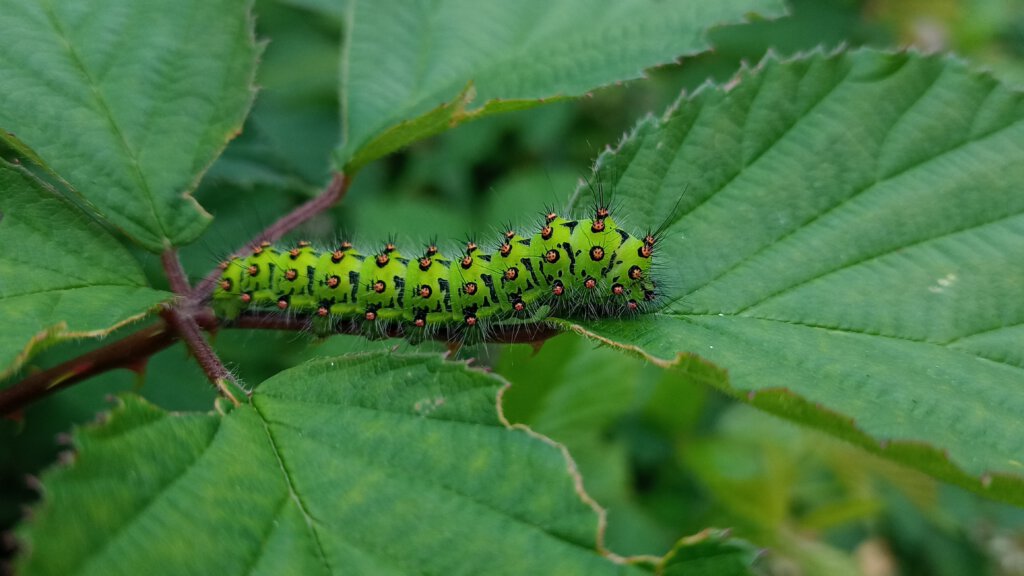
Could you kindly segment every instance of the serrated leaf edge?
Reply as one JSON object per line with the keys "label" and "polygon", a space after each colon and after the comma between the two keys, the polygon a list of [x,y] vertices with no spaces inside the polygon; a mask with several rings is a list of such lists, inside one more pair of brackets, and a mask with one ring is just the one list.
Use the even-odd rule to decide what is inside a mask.
{"label": "serrated leaf edge", "polygon": [[[705,385],[715,388],[743,402],[791,421],[820,430],[832,436],[845,440],[879,456],[949,482],[986,497],[1005,501],[1020,506],[1024,506],[1024,473],[1017,475],[1005,472],[984,472],[976,477],[952,461],[947,452],[924,441],[911,439],[878,439],[857,426],[856,420],[819,403],[812,402],[787,388],[767,388],[756,390],[737,389],[730,385],[728,371],[695,353],[679,352],[671,361],[653,355],[636,345],[624,344],[591,331],[581,325],[560,321],[561,325],[584,337],[640,358],[666,370],[677,370]],[[721,373],[721,380],[711,380],[687,372],[684,366],[689,363],[697,363]],[[794,411],[781,409],[779,399],[797,404],[815,415],[815,420],[794,418]],[[905,455],[925,460],[919,464],[900,456]],[[1018,463],[1024,472],[1024,462]]]}

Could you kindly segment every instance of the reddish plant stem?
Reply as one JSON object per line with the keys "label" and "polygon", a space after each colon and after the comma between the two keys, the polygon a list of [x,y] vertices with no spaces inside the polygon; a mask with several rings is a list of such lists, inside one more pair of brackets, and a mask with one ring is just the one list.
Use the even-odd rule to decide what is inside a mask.
{"label": "reddish plant stem", "polygon": [[[275,222],[256,236],[241,249],[230,255],[228,259],[240,256],[265,241],[274,242],[304,222],[328,209],[343,198],[348,188],[350,180],[345,174],[340,172],[334,174],[330,183],[323,193],[298,207]],[[196,303],[205,302],[212,294],[217,281],[221,274],[220,269],[215,269],[198,283],[192,293],[191,300]]]}
{"label": "reddish plant stem", "polygon": [[30,375],[16,384],[0,390],[0,415],[8,415],[16,412],[32,402],[103,372],[118,368],[131,368],[144,359],[169,346],[177,340],[178,336],[161,323],[143,329],[115,342],[46,370]]}
{"label": "reddish plant stem", "polygon": [[[178,327],[166,311],[164,315],[171,327],[162,323],[150,326],[101,348],[46,370],[31,375],[19,382],[0,391],[0,415],[9,415],[46,396],[81,381],[116,368],[132,368],[144,359],[175,343],[181,333],[193,330],[191,337],[202,342],[201,352],[193,351],[207,375],[216,383],[216,373],[229,380],[223,382],[226,397],[233,398],[227,386],[231,376],[218,360],[211,370],[199,354],[214,354],[199,330],[214,330],[220,327],[218,319],[208,310],[201,310],[191,318],[193,328]],[[559,333],[559,329],[543,324],[504,327],[492,331],[487,341],[495,343],[538,343]],[[226,327],[230,328],[299,331],[309,331],[309,320],[301,318],[285,318],[273,316],[242,316]],[[338,334],[366,335],[363,327],[353,323],[342,323],[337,330]],[[452,342],[457,336],[446,329],[430,335],[433,340]],[[398,325],[380,336],[395,337],[404,336]]]}
{"label": "reddish plant stem", "polygon": [[174,293],[181,297],[185,297],[189,296],[192,290],[185,273],[180,263],[176,249],[171,248],[161,253],[161,262],[171,288]]}
{"label": "reddish plant stem", "polygon": [[[136,367],[157,352],[171,345],[180,338],[184,340],[209,378],[223,395],[238,403],[227,384],[235,381],[202,335],[202,330],[216,330],[219,325],[217,319],[201,305],[211,295],[221,270],[212,270],[195,288],[191,288],[174,249],[169,249],[160,256],[171,288],[180,299],[161,314],[165,322],[142,330],[94,351],[32,375],[0,391],[0,415],[12,414],[34,401],[71,385],[112,369]],[[347,191],[349,180],[343,173],[335,173],[330,183],[322,194],[300,206],[263,231],[235,255],[240,254],[263,241],[275,241],[303,222],[327,209],[341,199]]]}
{"label": "reddish plant stem", "polygon": [[[237,382],[220,360],[203,335],[194,316],[196,307],[187,301],[180,306],[173,306],[164,310],[161,314],[182,340],[200,365],[210,381],[217,389],[219,393],[237,406],[239,402],[230,389],[231,384],[237,386]],[[180,295],[187,296],[192,293],[186,275],[175,250],[169,249],[162,254],[162,263],[172,289]]]}
{"label": "reddish plant stem", "polygon": [[167,322],[177,333],[201,367],[209,380],[216,388],[221,395],[231,401],[236,406],[241,404],[231,390],[232,384],[238,391],[242,391],[233,376],[222,363],[216,353],[206,340],[195,319],[177,310],[171,309],[165,311],[162,315]]}

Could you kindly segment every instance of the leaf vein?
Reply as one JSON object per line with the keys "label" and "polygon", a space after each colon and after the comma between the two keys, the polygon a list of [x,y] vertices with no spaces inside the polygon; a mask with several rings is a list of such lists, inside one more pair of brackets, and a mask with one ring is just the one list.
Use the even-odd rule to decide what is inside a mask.
{"label": "leaf vein", "polygon": [[967,226],[926,237],[911,243],[886,249],[880,252],[868,254],[861,258],[821,272],[809,278],[800,281],[763,296],[762,298],[731,313],[737,315],[782,296],[791,291],[868,262],[874,261],[899,251],[921,246],[940,239],[951,237],[976,229],[1001,223],[1021,216],[1024,212],[1012,212],[987,221],[974,223]]}
{"label": "leaf vein", "polygon": [[267,437],[268,443],[279,465],[291,498],[303,516],[306,526],[312,537],[321,561],[329,574],[334,573],[327,558],[316,524],[316,520],[312,517],[301,497],[296,490],[290,469],[289,470],[272,431],[269,425],[269,421],[260,409],[257,403],[253,402],[252,405],[260,419]]}
{"label": "leaf vein", "polygon": [[[498,515],[503,518],[508,518],[520,525],[554,537],[570,546],[591,552],[595,550],[587,545],[576,542],[561,534],[551,531],[540,525],[533,522],[526,518],[521,518],[508,511],[503,510],[488,502],[480,499],[449,484],[441,481],[429,482],[417,482],[417,478],[409,475],[408,469],[389,463],[388,459],[380,460],[373,460],[359,453],[349,451],[345,454],[368,468],[383,468],[394,472],[387,474],[387,478],[400,481],[413,487],[408,493],[423,494],[422,488],[425,483],[427,487],[438,489],[468,501]],[[288,428],[302,434],[303,438],[334,450],[338,449],[336,445],[328,443],[318,435],[293,424],[282,421],[272,421],[276,425]],[[503,426],[496,425],[491,427],[507,432],[515,432]],[[569,480],[567,476],[567,485]]]}
{"label": "leaf vein", "polygon": [[[165,496],[168,490],[183,480],[191,470],[195,469],[208,453],[210,448],[219,435],[222,429],[221,420],[218,420],[217,430],[211,435],[202,450],[196,454],[195,459],[177,473],[158,489],[154,490],[153,494],[141,507],[137,507],[133,515],[126,519],[126,521],[114,529],[99,547],[92,549],[87,556],[76,564],[81,568],[80,572],[91,572],[85,569],[89,563],[94,562],[122,535],[128,532],[129,527],[137,523],[161,498]],[[133,432],[161,421],[162,418],[136,427],[131,430]]]}
{"label": "leaf vein", "polygon": [[262,559],[265,553],[265,547],[274,529],[274,523],[281,515],[284,510],[289,499],[289,494],[284,494],[274,512],[270,517],[258,544],[257,549],[260,553],[254,554],[250,562],[240,573],[244,575],[252,574],[258,565],[260,559]]}
{"label": "leaf vein", "polygon": [[952,346],[956,345],[964,340],[974,337],[984,335],[990,333],[995,332],[1014,327],[1024,325],[1023,321],[1014,323],[988,328],[971,333],[959,336],[952,340],[945,342],[945,346]]}
{"label": "leaf vein", "polygon": [[[744,257],[714,276],[693,291],[700,290],[710,285],[734,271],[766,252],[774,248],[792,236],[807,228],[823,218],[833,213],[877,186],[899,175],[899,173],[882,179],[877,179],[868,185],[847,196],[834,205],[816,214],[800,223],[776,239]],[[908,108],[901,113],[900,118],[902,118],[912,110],[914,104],[919,102],[936,82],[937,77],[929,85]],[[792,131],[792,127],[764,151],[766,152],[783,139]],[[741,171],[747,168],[763,156],[762,152],[749,164],[745,165]],[[819,100],[801,119],[809,115],[823,100]],[[851,73],[847,71],[847,75],[840,79],[836,86],[844,82]],[[825,95],[830,95],[835,91],[835,87]],[[886,139],[892,131],[886,132]],[[715,192],[713,196],[722,190],[721,190]]]}
{"label": "leaf vein", "polygon": [[[933,340],[916,338],[900,335],[860,330],[853,328],[836,326],[789,319],[748,315],[738,316],[730,314],[725,316],[734,319],[745,319],[780,323],[789,325],[856,335],[900,341],[916,344],[936,346],[946,348],[946,344]],[[987,357],[970,350],[951,348],[952,351],[968,356],[995,362],[1006,365],[1024,372],[1024,367]],[[684,321],[688,317],[700,317],[723,318],[718,313],[676,314],[664,314]]]}
{"label": "leaf vein", "polygon": [[[103,117],[116,137],[125,155],[129,161],[136,180],[147,199],[151,213],[162,236],[168,236],[156,205],[153,192],[139,164],[138,158],[130,146],[122,129],[115,119],[111,109],[97,83],[77,52],[52,8],[51,1],[42,3],[53,30],[63,42],[68,53],[70,60],[82,75],[93,95]],[[135,218],[142,228],[147,228],[148,222],[141,222]]]}

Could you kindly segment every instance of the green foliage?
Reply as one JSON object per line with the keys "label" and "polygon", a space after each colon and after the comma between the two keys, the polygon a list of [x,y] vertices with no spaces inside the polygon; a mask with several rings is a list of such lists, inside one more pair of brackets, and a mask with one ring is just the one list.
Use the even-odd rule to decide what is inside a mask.
{"label": "green foliage", "polygon": [[[770,17],[783,14],[780,0],[732,0],[713,2],[670,2],[652,9],[649,0],[547,2],[541,1],[486,4],[465,0],[410,4],[395,12],[388,4],[352,1],[348,3],[341,78],[342,110],[342,145],[337,154],[337,163],[353,171],[378,157],[473,118],[536,106],[547,100],[580,96],[593,89],[642,76],[642,70],[708,49],[706,30],[756,13]],[[587,14],[587,26],[579,26],[582,14]]]}
{"label": "green foliage", "polygon": [[0,336],[0,377],[9,376],[33,355],[59,341],[87,337],[103,337],[121,325],[139,320],[172,295],[149,287],[138,265],[124,248],[104,230],[75,207],[59,199],[24,170],[0,160],[0,242],[6,252],[0,260],[0,313],[4,326]]}
{"label": "green foliage", "polygon": [[0,104],[0,140],[16,137],[77,193],[94,205],[104,218],[130,238],[153,252],[195,240],[209,223],[209,215],[189,196],[201,175],[237,133],[254,94],[251,83],[257,54],[247,2],[194,0],[173,3],[101,1],[87,3],[0,1],[0,75],[3,95]]}
{"label": "green foliage", "polygon": [[728,369],[708,382],[778,414],[814,425],[952,481],[1024,505],[1021,465],[1010,454],[1024,430],[1018,416],[1024,409],[1018,388],[1024,381],[1024,277],[1019,267],[1024,248],[1024,199],[1018,184],[1024,177],[1024,96],[948,58],[863,51],[851,54],[817,55],[782,62],[769,57],[758,69],[738,77],[731,90],[708,89],[682,101],[664,119],[643,121],[618,149],[599,158],[599,178],[615,187],[637,221],[656,224],[687,189],[660,250],[674,255],[667,306],[652,318],[584,324],[579,331],[668,363],[685,350]]}
{"label": "green foliage", "polygon": [[[629,231],[668,225],[655,254],[664,309],[642,317],[573,323],[541,349],[480,347],[459,352],[502,374],[497,377],[427,353],[444,345],[373,341],[219,330],[213,345],[245,384],[261,382],[248,403],[207,413],[214,393],[180,346],[154,357],[138,394],[125,394],[104,422],[75,430],[72,456],[42,475],[42,500],[19,529],[23,573],[335,572],[748,574],[756,560],[762,573],[858,573],[886,561],[904,573],[1011,573],[1024,523],[1021,509],[982,500],[937,478],[1005,502],[1024,503],[1019,453],[1022,369],[1024,102],[1005,80],[1022,77],[1024,14],[989,0],[792,1],[789,19],[778,0],[496,4],[290,0],[150,2],[0,0],[0,156],[22,164],[0,164],[0,372],[18,377],[100,346],[82,336],[121,336],[157,304],[172,305],[156,253],[176,245],[195,279],[267,224],[323,187],[332,163],[357,175],[342,205],[305,223],[302,238],[329,242],[344,234],[368,245],[397,233],[400,247],[436,239],[444,250],[472,233],[488,239],[498,225],[530,223],[546,204],[557,208],[601,147],[636,127],[599,161],[596,183],[614,192],[615,218]],[[102,394],[132,388],[131,376],[109,372],[0,423],[0,530],[29,499],[25,479],[55,458],[53,434],[96,414]],[[955,50],[995,69],[999,81],[954,58],[874,50],[812,50],[841,44],[888,46],[907,43]],[[675,102],[664,116],[636,119]],[[263,88],[248,116],[254,84]]]}
{"label": "green foliage", "polygon": [[[49,498],[25,534],[31,553],[19,568],[33,574],[164,573],[170,565],[174,572],[329,573],[340,570],[367,573],[552,573],[565,574],[642,573],[603,551],[598,524],[601,512],[582,491],[573,465],[561,447],[502,421],[497,403],[503,380],[435,356],[376,353],[321,359],[284,372],[260,385],[249,404],[226,414],[170,414],[128,395],[104,424],[78,431],[74,440],[81,457],[73,467],[53,471],[45,479]],[[751,558],[742,547],[710,534],[683,541],[670,562],[682,571],[690,564],[715,573],[740,574]],[[123,465],[132,460],[132,482],[123,483]]]}

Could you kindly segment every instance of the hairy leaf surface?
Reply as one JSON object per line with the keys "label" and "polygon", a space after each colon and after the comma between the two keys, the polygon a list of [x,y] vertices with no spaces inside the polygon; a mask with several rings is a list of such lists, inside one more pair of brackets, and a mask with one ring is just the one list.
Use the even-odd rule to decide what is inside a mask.
{"label": "hairy leaf surface", "polygon": [[341,74],[343,141],[338,152],[338,164],[353,169],[415,141],[440,132],[469,119],[496,112],[538,106],[543,100],[580,96],[596,88],[641,77],[645,69],[709,49],[708,28],[742,21],[753,13],[772,18],[784,14],[781,0],[675,0],[663,3],[649,0],[544,2],[484,3],[462,0],[405,4],[400,11],[388,3],[349,1]]}
{"label": "hairy leaf surface", "polygon": [[0,379],[9,376],[41,349],[61,340],[86,337],[102,337],[117,327],[143,316],[160,302],[170,298],[171,294],[150,288],[141,270],[131,254],[107,232],[77,209],[56,196],[23,170],[0,161],[0,282],[0,316],[3,326],[0,336]]}
{"label": "hairy leaf surface", "polygon": [[215,0],[186,0],[171,2],[96,0],[85,2],[0,0],[0,139],[12,133],[115,226],[152,252],[196,239],[211,218],[190,196],[203,172],[240,129],[254,93],[252,82],[257,54],[249,1]]}
{"label": "hairy leaf surface", "polygon": [[[129,395],[106,424],[77,432],[78,457],[72,467],[55,470],[44,478],[46,501],[24,532],[31,554],[21,560],[24,574],[302,573],[443,574],[508,573],[606,574],[643,573],[639,568],[600,550],[599,511],[580,489],[574,467],[562,448],[525,430],[509,428],[496,407],[503,380],[436,356],[375,353],[317,360],[279,374],[257,388],[251,402],[226,414],[170,414]],[[683,553],[705,563],[708,556],[722,554],[722,567],[735,571],[742,546],[710,533],[683,541]]]}
{"label": "hairy leaf surface", "polygon": [[[756,70],[745,71],[727,88],[710,87],[682,100],[661,119],[644,119],[620,147],[600,158],[599,180],[611,185],[630,225],[668,226],[654,253],[661,264],[663,308],[656,314],[625,321],[612,319],[575,326],[578,331],[668,363],[675,364],[755,405],[826,430],[948,480],[1019,504],[1024,503],[1022,451],[1024,430],[1024,228],[1024,96],[950,58],[862,51],[854,53],[816,54],[783,62],[768,57]],[[701,368],[696,356],[711,361],[724,371]]]}

